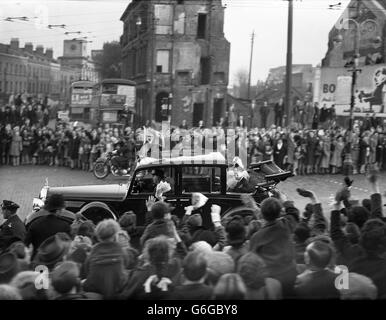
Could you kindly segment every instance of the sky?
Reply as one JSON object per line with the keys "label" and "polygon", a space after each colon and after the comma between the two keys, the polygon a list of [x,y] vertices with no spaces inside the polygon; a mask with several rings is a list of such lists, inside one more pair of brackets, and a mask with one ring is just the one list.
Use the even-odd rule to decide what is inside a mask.
{"label": "sky", "polygon": [[[8,43],[13,36],[19,38],[21,47],[27,42],[33,42],[35,48],[38,44],[54,48],[54,57],[62,56],[63,51],[63,40],[78,37],[87,37],[88,42],[88,50],[102,48],[104,42],[118,40],[123,32],[123,24],[119,19],[131,0],[112,0],[11,0],[0,0],[0,43]],[[223,4],[226,5],[224,30],[226,38],[231,42],[230,85],[234,81],[236,73],[240,70],[248,70],[250,58],[252,30],[256,32],[253,58],[252,83],[266,79],[270,68],[285,65],[286,61],[287,33],[287,14],[288,2],[283,0],[223,0]],[[315,66],[320,63],[327,51],[328,34],[350,0],[294,0],[293,64],[311,64]],[[4,20],[8,17],[28,17],[28,21],[19,21],[11,22]],[[327,6],[341,2],[341,9],[329,10]],[[65,29],[58,27],[47,28],[48,25],[61,25],[65,24]],[[65,35],[65,32],[79,32],[83,34],[71,34]]]}

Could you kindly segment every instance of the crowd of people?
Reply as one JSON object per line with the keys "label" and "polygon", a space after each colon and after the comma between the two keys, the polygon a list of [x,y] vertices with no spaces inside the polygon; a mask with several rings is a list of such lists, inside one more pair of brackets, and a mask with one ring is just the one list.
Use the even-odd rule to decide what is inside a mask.
{"label": "crowd of people", "polygon": [[[28,164],[65,166],[92,172],[95,160],[105,153],[124,148],[127,167],[130,168],[143,151],[143,146],[149,135],[162,135],[161,128],[149,122],[141,128],[133,128],[126,126],[105,124],[94,127],[78,126],[74,123],[57,122],[54,128],[49,126],[49,108],[41,104],[28,104],[14,105],[0,108],[0,165],[11,165],[15,166]],[[248,157],[248,164],[266,160],[274,160],[281,168],[291,170],[295,175],[318,174],[334,174],[343,172],[345,162],[349,157],[354,167],[353,173],[363,173],[371,167],[376,167],[381,170],[386,169],[386,126],[379,118],[371,117],[355,120],[352,133],[345,127],[338,125],[333,116],[319,116],[327,112],[322,110],[314,113],[319,115],[314,122],[303,122],[303,116],[296,116],[292,125],[288,127],[281,127],[279,122],[267,128],[251,128],[246,133],[247,144],[239,143],[237,148],[246,148]],[[205,148],[207,140],[225,141],[230,129],[234,131],[236,142],[246,129],[243,123],[231,121],[229,115],[220,120],[217,126],[207,127],[202,120],[196,128],[189,128],[185,121],[178,127],[173,127],[165,134],[173,140],[169,145],[173,148],[179,144],[186,153],[187,148]],[[225,150],[226,146],[217,145],[218,150]],[[304,115],[300,111],[295,114]],[[165,144],[165,139],[161,143]]]}
{"label": "crowd of people", "polygon": [[[210,203],[202,193],[192,193],[191,205],[185,207],[185,215],[178,217],[173,214],[173,208],[163,200],[157,201],[151,196],[146,203],[147,212],[132,212],[137,208],[129,208],[118,220],[106,219],[95,224],[80,213],[70,215],[66,210],[64,198],[59,194],[49,194],[42,209],[24,224],[18,215],[18,204],[5,199],[1,206],[4,222],[0,229],[0,299],[19,300],[186,300],[268,300],[291,299],[386,299],[386,226],[377,172],[368,175],[371,194],[359,205],[351,198],[350,189],[354,182],[347,178],[337,191],[332,207],[320,202],[316,192],[297,188],[298,196],[308,198],[309,202],[304,211],[283,194],[277,191],[258,206],[250,195],[243,195],[243,206],[231,216],[221,218],[221,205]],[[137,214],[146,215],[146,226],[137,225]],[[202,221],[209,221],[203,216],[209,212],[211,222],[207,225]]]}

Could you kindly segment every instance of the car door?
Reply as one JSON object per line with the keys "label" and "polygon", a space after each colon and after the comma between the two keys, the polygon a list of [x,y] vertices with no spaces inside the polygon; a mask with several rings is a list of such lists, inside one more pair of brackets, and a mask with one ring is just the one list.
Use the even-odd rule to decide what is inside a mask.
{"label": "car door", "polygon": [[[155,168],[151,167],[147,168],[136,170],[133,176],[128,192],[126,199],[123,203],[123,207],[119,209],[121,213],[126,212],[131,210],[136,214],[137,218],[137,225],[146,225],[146,215],[147,211],[146,202],[150,197],[155,195],[155,187],[152,182],[152,178],[151,171]],[[175,169],[170,166],[168,167],[159,167],[159,169],[164,170],[167,178],[166,179],[171,186],[172,190],[165,194],[167,202],[174,206],[175,198],[176,200],[175,185],[176,176]]]}
{"label": "car door", "polygon": [[212,204],[220,205],[220,208],[224,206],[223,200],[226,198],[225,191],[222,185],[222,171],[221,167],[213,165],[214,166],[202,165],[187,165],[179,167],[179,180],[178,199],[178,208],[176,212],[180,218],[185,214],[185,207],[192,205],[191,204],[192,194],[197,192],[202,194],[208,198],[207,204],[203,207],[203,212],[202,217],[204,226],[209,228],[212,224],[210,212]]}

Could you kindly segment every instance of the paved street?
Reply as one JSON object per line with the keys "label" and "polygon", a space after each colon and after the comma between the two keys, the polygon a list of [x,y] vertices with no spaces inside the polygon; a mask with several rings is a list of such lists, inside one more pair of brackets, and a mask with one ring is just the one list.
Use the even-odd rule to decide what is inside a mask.
{"label": "paved street", "polygon": [[[37,196],[47,177],[50,186],[86,185],[91,184],[107,184],[125,181],[122,179],[110,176],[105,180],[97,180],[91,173],[65,168],[57,168],[41,166],[22,166],[20,167],[0,167],[0,200],[5,199],[13,200],[21,206],[19,213],[23,217],[30,212],[33,198]],[[279,189],[287,194],[290,199],[294,200],[300,210],[302,211],[308,200],[299,196],[296,194],[296,188],[307,188],[316,191],[323,203],[328,204],[342,181],[343,177],[339,175],[327,175],[323,176],[318,176],[294,177],[279,185]],[[364,176],[355,176],[352,194],[355,199],[361,200],[369,195],[368,184]],[[381,180],[381,191],[386,191],[386,173],[383,173]],[[329,207],[325,205],[326,212]]]}

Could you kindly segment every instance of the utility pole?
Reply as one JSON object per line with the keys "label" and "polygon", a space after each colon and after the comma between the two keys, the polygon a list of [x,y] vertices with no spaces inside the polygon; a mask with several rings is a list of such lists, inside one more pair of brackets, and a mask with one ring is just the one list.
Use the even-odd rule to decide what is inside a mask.
{"label": "utility pole", "polygon": [[251,51],[250,62],[249,71],[248,88],[248,97],[249,101],[251,99],[250,95],[251,85],[251,77],[252,69],[253,59],[254,43],[255,37],[255,33],[253,30],[251,38]]}
{"label": "utility pole", "polygon": [[351,94],[349,126],[348,130],[349,138],[346,148],[345,157],[343,165],[343,170],[345,175],[349,175],[355,173],[357,168],[355,168],[352,160],[353,138],[354,138],[353,127],[354,116],[355,100],[355,91],[357,80],[357,74],[361,72],[361,69],[358,68],[359,64],[360,52],[360,41],[361,35],[360,24],[354,19],[357,19],[359,15],[360,4],[360,0],[357,0],[356,5],[356,14],[353,20],[351,20],[355,22],[357,31],[356,34],[354,46],[355,53],[354,54],[352,63],[353,69],[348,71],[352,72]]}
{"label": "utility pole", "polygon": [[287,41],[287,53],[286,76],[286,92],[285,96],[286,118],[286,125],[288,125],[290,121],[290,118],[292,110],[292,100],[291,96],[292,82],[292,54],[293,32],[293,0],[288,0],[288,27],[287,32],[288,30]]}

